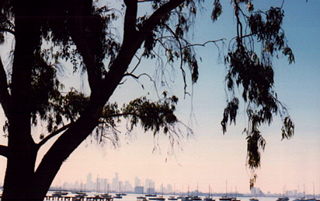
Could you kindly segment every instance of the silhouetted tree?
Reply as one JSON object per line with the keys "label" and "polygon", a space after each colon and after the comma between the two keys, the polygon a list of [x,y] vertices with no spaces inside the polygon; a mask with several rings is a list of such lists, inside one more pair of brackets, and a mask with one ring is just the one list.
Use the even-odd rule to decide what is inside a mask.
{"label": "silhouetted tree", "polygon": [[[174,96],[169,97],[165,92],[158,102],[153,102],[144,97],[136,99],[122,106],[109,102],[110,97],[126,75],[138,80],[141,75],[134,74],[139,66],[128,68],[135,56],[140,64],[141,59],[159,59],[157,51],[162,51],[167,63],[177,67],[182,71],[185,94],[188,82],[185,69],[189,67],[192,85],[198,80],[198,61],[194,47],[219,42],[215,40],[200,44],[193,44],[187,40],[186,34],[193,23],[195,16],[204,0],[124,0],[116,3],[123,4],[119,11],[109,5],[108,1],[76,0],[0,0],[0,38],[2,43],[13,35],[14,43],[10,65],[5,66],[0,61],[0,100],[6,119],[4,130],[8,137],[8,146],[0,145],[0,154],[8,159],[2,201],[20,201],[27,200],[42,201],[62,164],[79,145],[95,130],[102,138],[107,130],[112,132],[116,138],[118,133],[115,127],[119,120],[126,118],[130,124],[129,129],[141,124],[145,131],[151,131],[155,134],[164,133],[173,140],[175,135],[179,135],[176,126],[179,122],[174,113],[178,99]],[[279,54],[287,55],[290,63],[294,61],[292,51],[287,45],[284,33],[281,27],[283,16],[282,8],[272,7],[267,11],[255,10],[251,0],[231,0],[236,21],[236,35],[231,41],[225,60],[227,69],[226,86],[230,94],[221,124],[225,133],[228,123],[235,122],[240,99],[232,91],[238,86],[242,92],[242,97],[247,107],[249,126],[245,129],[248,143],[248,163],[251,168],[260,166],[260,149],[265,147],[265,142],[258,129],[260,125],[266,123],[270,124],[274,115],[280,114],[283,120],[282,136],[287,139],[292,135],[294,126],[273,90],[273,75],[272,56]],[[75,71],[80,70],[86,72],[90,93],[89,97],[73,88],[65,92],[57,74],[61,60],[72,62]],[[57,134],[57,139],[46,153],[36,168],[35,163],[39,149]],[[41,124],[46,126],[46,133],[41,134],[39,143],[35,139],[31,128]],[[219,0],[214,0],[212,16],[214,22],[223,10]],[[149,14],[138,16],[137,11],[139,6],[150,5]],[[113,31],[112,23],[124,22],[119,27],[119,32]]]}

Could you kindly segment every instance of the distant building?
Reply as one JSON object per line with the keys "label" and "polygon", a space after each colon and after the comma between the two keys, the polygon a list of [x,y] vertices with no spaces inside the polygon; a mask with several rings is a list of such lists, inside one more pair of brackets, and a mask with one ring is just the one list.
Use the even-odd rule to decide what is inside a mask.
{"label": "distant building", "polygon": [[129,181],[125,181],[124,186],[124,187],[123,191],[126,192],[132,192],[133,190],[133,188]]}
{"label": "distant building", "polygon": [[141,186],[141,180],[137,177],[135,177],[135,182],[134,186]]}
{"label": "distant building", "polygon": [[116,192],[120,191],[120,184],[119,175],[116,171],[114,178],[112,180],[111,186],[111,190]]}
{"label": "distant building", "polygon": [[155,188],[151,187],[150,187],[146,189],[146,193],[151,194],[155,194]]}
{"label": "distant building", "polygon": [[86,189],[86,190],[90,190],[89,191],[94,189],[94,183],[92,178],[92,174],[90,172],[87,176]]}
{"label": "distant building", "polygon": [[143,194],[144,192],[144,187],[142,186],[136,186],[134,190],[135,193],[138,194]]}

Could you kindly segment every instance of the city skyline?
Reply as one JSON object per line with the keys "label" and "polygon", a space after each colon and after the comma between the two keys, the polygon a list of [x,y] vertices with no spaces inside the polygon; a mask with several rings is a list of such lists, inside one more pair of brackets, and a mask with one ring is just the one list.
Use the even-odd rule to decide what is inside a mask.
{"label": "city skyline", "polygon": [[254,187],[248,192],[239,192],[236,186],[229,187],[226,180],[225,192],[214,191],[215,188],[209,184],[208,189],[204,190],[205,189],[199,190],[199,184],[196,184],[196,186],[188,185],[187,190],[182,190],[175,184],[165,183],[158,184],[150,178],[141,179],[137,176],[135,176],[133,181],[130,181],[124,178],[121,181],[120,176],[116,171],[113,178],[101,178],[97,175],[95,178],[92,173],[87,174],[85,181],[83,180],[76,180],[72,182],[64,182],[60,185],[53,185],[52,189],[68,190],[81,191],[86,191],[106,193],[125,193],[148,194],[155,194],[153,193],[162,194],[207,194],[209,193],[218,195],[229,194],[239,194],[261,196],[270,196],[285,195],[291,197],[301,197],[320,196],[320,193],[316,193],[315,186],[314,182],[312,185],[312,192],[305,193],[306,185],[301,186],[297,186],[297,189],[283,189],[282,193],[276,192],[264,191],[258,187]]}

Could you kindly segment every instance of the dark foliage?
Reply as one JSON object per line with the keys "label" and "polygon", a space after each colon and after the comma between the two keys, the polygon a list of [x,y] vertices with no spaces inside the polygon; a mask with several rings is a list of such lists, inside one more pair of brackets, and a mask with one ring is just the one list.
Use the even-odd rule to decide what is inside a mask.
{"label": "dark foliage", "polygon": [[[273,89],[274,83],[274,72],[272,62],[273,56],[280,54],[287,56],[290,63],[294,62],[294,56],[291,49],[287,44],[284,32],[281,27],[284,15],[281,7],[271,7],[268,11],[255,10],[251,1],[235,1],[231,1],[234,7],[234,13],[237,24],[237,34],[234,40],[230,44],[229,52],[225,59],[225,63],[228,71],[225,79],[227,88],[231,97],[227,104],[221,124],[224,132],[226,132],[226,126],[228,122],[235,122],[236,117],[239,106],[239,102],[234,91],[235,87],[239,87],[242,92],[242,98],[246,106],[246,111],[249,123],[247,128],[244,131],[247,136],[248,166],[253,169],[260,166],[261,152],[265,147],[266,143],[258,128],[263,124],[270,124],[274,116],[279,114],[283,119],[282,138],[290,138],[294,132],[294,125],[287,113],[287,109],[282,105]],[[214,3],[219,5],[219,1]],[[246,5],[247,11],[244,8]]]}

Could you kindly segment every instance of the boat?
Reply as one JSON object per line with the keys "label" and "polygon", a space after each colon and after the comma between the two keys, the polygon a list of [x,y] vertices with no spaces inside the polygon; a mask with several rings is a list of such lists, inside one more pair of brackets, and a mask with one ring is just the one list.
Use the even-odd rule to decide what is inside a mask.
{"label": "boat", "polygon": [[51,194],[53,195],[51,196],[56,197],[60,197],[64,196],[68,194],[68,192],[61,191],[57,191]]}
{"label": "boat", "polygon": [[235,197],[228,196],[228,183],[226,180],[226,194],[220,198],[218,199],[221,201],[241,201]]}
{"label": "boat", "polygon": [[192,196],[191,199],[193,201],[197,201],[202,200],[201,197],[197,196]]}
{"label": "boat", "polygon": [[169,196],[168,200],[178,200],[178,199],[175,195],[175,184],[174,187],[174,191],[173,189],[174,194],[170,196]]}
{"label": "boat", "polygon": [[115,199],[122,199],[122,197],[121,193],[118,193],[114,196],[112,197]]}
{"label": "boat", "polygon": [[181,197],[181,201],[191,201],[192,199],[192,197],[190,196],[183,196],[185,197]]}
{"label": "boat", "polygon": [[202,198],[198,196],[199,190],[198,189],[198,185],[197,183],[196,195],[192,196],[191,195],[191,200],[193,201],[197,201],[202,200]]}
{"label": "boat", "polygon": [[93,199],[103,199],[102,195],[101,194],[97,194],[93,196]]}
{"label": "boat", "polygon": [[204,198],[204,201],[215,201],[211,196],[211,187],[209,184],[209,191],[208,196]]}
{"label": "boat", "polygon": [[137,199],[137,201],[147,201],[147,198],[144,196],[138,196]]}
{"label": "boat", "polygon": [[79,191],[81,192],[75,192],[75,197],[78,198],[83,198],[87,196],[88,195],[84,192]]}
{"label": "boat", "polygon": [[157,196],[156,194],[155,197],[149,197],[148,200],[155,200],[160,201],[164,201],[165,199],[163,196],[163,186],[161,183],[161,187],[162,195],[158,197]]}
{"label": "boat", "polygon": [[179,199],[174,196],[169,196],[168,200],[176,200]]}
{"label": "boat", "polygon": [[101,197],[105,199],[110,200],[112,199],[112,196],[111,195],[107,193],[102,193],[104,194],[100,194]]}
{"label": "boat", "polygon": [[222,197],[218,199],[221,201],[241,201],[235,197],[223,196]]}
{"label": "boat", "polygon": [[249,201],[259,201],[259,199],[255,198],[250,198]]}
{"label": "boat", "polygon": [[144,196],[149,197],[156,197],[158,195],[154,194],[147,194]]}
{"label": "boat", "polygon": [[158,196],[160,197],[149,197],[148,200],[155,200],[159,201],[163,201],[166,199],[162,196]]}
{"label": "boat", "polygon": [[287,197],[280,197],[275,201],[288,201],[290,199]]}
{"label": "boat", "polygon": [[231,197],[225,196],[221,196],[223,197],[219,198],[220,201],[231,201],[234,199]]}

